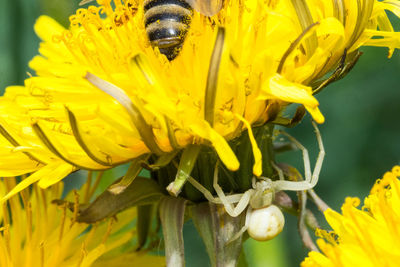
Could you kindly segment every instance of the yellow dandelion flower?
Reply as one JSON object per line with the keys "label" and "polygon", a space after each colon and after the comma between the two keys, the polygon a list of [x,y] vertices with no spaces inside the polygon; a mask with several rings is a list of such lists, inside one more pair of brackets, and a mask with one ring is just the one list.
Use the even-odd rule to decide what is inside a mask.
{"label": "yellow dandelion flower", "polygon": [[[60,199],[63,189],[63,184],[59,183],[46,190],[41,189],[34,184],[32,191],[26,190],[8,200],[2,207],[0,214],[0,266],[14,267],[27,266],[40,266],[45,267],[64,266],[101,266],[105,263],[117,263],[121,266],[125,266],[132,261],[124,261],[124,259],[129,260],[149,266],[163,266],[164,257],[147,255],[145,251],[140,252],[127,252],[127,246],[134,236],[135,231],[126,231],[126,227],[131,223],[136,214],[136,209],[130,209],[119,215],[118,220],[112,219],[90,226],[83,223],[74,222],[74,215],[67,209],[67,205],[57,206],[51,202],[56,199]],[[16,179],[8,178],[0,181],[0,193],[4,194],[16,185]],[[74,194],[70,193],[66,198],[73,201]],[[124,245],[125,251],[121,251]],[[134,247],[130,246],[133,251]]]}
{"label": "yellow dandelion flower", "polygon": [[80,9],[70,19],[70,28],[66,29],[49,17],[43,16],[36,21],[35,30],[42,41],[39,51],[41,55],[34,58],[29,64],[37,75],[26,80],[24,86],[10,86],[0,101],[0,154],[3,162],[0,166],[0,176],[5,177],[33,173],[5,197],[3,201],[28,185],[38,181],[41,188],[52,185],[76,169],[104,170],[151,153],[159,156],[185,148],[192,144],[203,144],[214,148],[219,157],[228,169],[234,171],[239,168],[239,162],[228,142],[248,129],[253,148],[254,160],[253,173],[259,177],[262,172],[262,156],[249,128],[274,120],[288,104],[295,103],[303,105],[317,122],[322,123],[324,118],[318,107],[319,103],[313,95],[326,74],[338,67],[346,54],[349,61],[354,59],[358,48],[363,45],[388,46],[391,54],[399,45],[399,34],[395,32],[385,12],[390,10],[398,16],[400,1],[349,0],[335,1],[310,0],[306,2],[294,0],[268,1],[261,0],[239,1],[227,1],[219,14],[209,18],[194,12],[186,39],[178,56],[170,62],[158,49],[151,46],[146,35],[142,2],[134,0],[97,0],[99,5]]}
{"label": "yellow dandelion flower", "polygon": [[323,239],[316,240],[322,253],[314,252],[310,252],[308,257],[302,262],[301,266],[305,267],[310,266],[322,266],[327,267],[332,266],[397,266],[400,259],[400,249],[398,245],[400,238],[400,214],[399,210],[400,204],[400,166],[395,166],[392,171],[385,174],[382,179],[377,180],[371,191],[369,196],[364,200],[364,205],[361,211],[357,207],[361,201],[357,198],[347,198],[342,208],[342,215],[329,209],[325,213],[325,217],[332,228],[334,232],[319,231]]}

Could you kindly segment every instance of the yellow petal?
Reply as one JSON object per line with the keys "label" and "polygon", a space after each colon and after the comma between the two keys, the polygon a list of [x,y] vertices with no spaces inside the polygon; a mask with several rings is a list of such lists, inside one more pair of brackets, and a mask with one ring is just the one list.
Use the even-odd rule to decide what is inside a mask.
{"label": "yellow petal", "polygon": [[229,170],[235,171],[239,169],[239,162],[236,157],[226,140],[213,129],[210,126],[206,121],[202,121],[196,124],[192,124],[190,127],[193,132],[200,137],[210,141],[215,149],[221,160]]}
{"label": "yellow petal", "polygon": [[66,29],[62,26],[52,18],[48,16],[40,16],[37,20],[34,27],[36,34],[44,41],[46,41],[51,42],[54,35],[61,35],[65,30]]}
{"label": "yellow petal", "polygon": [[260,96],[261,99],[278,99],[287,102],[298,103],[302,104],[306,106],[314,107],[318,106],[318,102],[312,95],[310,87],[299,84],[294,83],[288,80],[280,74],[276,74],[264,83]]}
{"label": "yellow petal", "polygon": [[7,200],[11,197],[22,191],[30,185],[40,180],[40,179],[51,180],[53,181],[57,179],[60,180],[66,176],[74,170],[72,166],[61,161],[56,161],[49,164],[34,173],[27,178],[23,180],[19,183],[6,195],[0,200],[0,204]]}
{"label": "yellow petal", "polygon": [[248,130],[249,137],[252,147],[253,152],[254,160],[255,161],[253,167],[253,174],[258,177],[261,176],[262,172],[262,155],[260,150],[258,146],[254,137],[253,132],[251,126],[248,121],[238,114],[235,114],[235,116],[243,122]]}

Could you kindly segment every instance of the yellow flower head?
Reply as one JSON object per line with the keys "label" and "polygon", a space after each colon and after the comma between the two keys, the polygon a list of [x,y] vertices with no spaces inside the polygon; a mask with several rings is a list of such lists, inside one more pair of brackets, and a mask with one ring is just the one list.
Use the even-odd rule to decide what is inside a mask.
{"label": "yellow flower head", "polygon": [[320,239],[316,242],[323,253],[314,252],[310,252],[308,258],[305,259],[301,265],[302,267],[315,266],[333,267],[342,266],[397,266],[400,258],[400,249],[398,245],[400,238],[400,182],[398,178],[400,177],[400,166],[395,166],[392,171],[385,174],[382,179],[377,180],[371,191],[369,196],[364,200],[364,205],[362,211],[356,208],[360,203],[359,198],[347,198],[342,208],[342,215],[332,210],[328,209],[325,213],[325,217],[332,228],[334,232],[328,233],[322,230],[320,233],[324,239]]}
{"label": "yellow flower head", "polygon": [[[0,266],[14,267],[27,266],[41,266],[45,267],[62,266],[103,266],[103,262],[118,263],[129,258],[139,264],[150,265],[152,263],[160,265],[165,261],[163,257],[146,255],[145,251],[133,254],[134,246],[127,246],[134,236],[134,229],[127,231],[126,227],[131,223],[136,214],[136,209],[128,210],[118,216],[118,220],[110,219],[92,226],[82,223],[75,222],[76,212],[71,213],[66,204],[59,206],[52,204],[53,200],[60,199],[63,189],[63,184],[59,183],[46,190],[34,186],[31,192],[26,190],[13,197],[3,205],[0,215]],[[16,179],[8,178],[0,181],[0,191],[2,195],[16,185]],[[71,202],[78,197],[71,192],[67,197]],[[86,184],[81,193],[94,190]],[[121,250],[125,245],[125,251]],[[126,251],[130,247],[132,251]],[[79,208],[75,205],[74,210]]]}
{"label": "yellow flower head", "polygon": [[[227,142],[238,136],[247,128],[252,142],[255,161],[253,172],[257,176],[261,175],[261,155],[250,128],[275,119],[287,104],[296,103],[303,105],[317,122],[322,123],[324,119],[318,108],[319,103],[313,95],[313,84],[318,84],[328,72],[336,68],[345,54],[351,59],[361,45],[388,46],[391,54],[399,45],[399,37],[388,20],[386,10],[400,14],[399,1],[353,0],[330,1],[320,0],[272,0],[225,1],[222,11],[210,18],[194,12],[186,39],[178,56],[171,62],[149,43],[144,25],[143,2],[134,0],[98,0],[98,5],[79,10],[70,18],[71,24],[68,31],[48,16],[39,17],[34,29],[42,40],[39,51],[41,55],[34,58],[29,65],[38,75],[27,79],[24,86],[8,87],[4,96],[0,98],[0,155],[2,159],[0,176],[12,176],[36,172],[23,182],[25,186],[40,180],[39,186],[46,187],[57,182],[76,169],[103,170],[150,153],[161,155],[184,148],[190,144],[205,144],[213,147],[227,168],[233,171],[239,169],[239,162]],[[24,186],[21,186],[9,193],[9,197]]]}

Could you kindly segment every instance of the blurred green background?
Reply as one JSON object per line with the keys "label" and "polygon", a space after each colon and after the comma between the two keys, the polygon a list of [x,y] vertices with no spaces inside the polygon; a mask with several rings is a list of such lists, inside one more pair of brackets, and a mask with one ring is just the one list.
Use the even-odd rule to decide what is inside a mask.
{"label": "blurred green background", "polygon": [[[357,196],[364,199],[375,180],[394,165],[400,163],[400,51],[396,52],[392,59],[387,60],[387,49],[379,48],[363,48],[364,54],[352,72],[343,80],[331,85],[318,95],[321,109],[327,120],[320,128],[327,153],[316,192],[333,208],[339,210],[346,196]],[[37,53],[39,41],[33,30],[33,24],[39,15],[46,14],[55,18],[64,25],[68,25],[68,17],[78,6],[79,0],[0,0],[0,90],[9,85],[21,85],[29,70],[26,63]],[[297,231],[295,217],[286,214],[286,226],[284,232],[275,240],[264,243],[248,240],[245,245],[247,259],[250,266],[271,266],[275,267],[298,266],[307,253],[301,244]],[[189,222],[184,229],[186,248],[187,266],[207,266],[208,260],[200,239],[195,232],[193,225]],[[317,152],[316,139],[308,116],[297,128],[288,131],[310,150],[313,163]],[[283,161],[301,168],[301,152],[290,152],[278,156],[278,161]]]}

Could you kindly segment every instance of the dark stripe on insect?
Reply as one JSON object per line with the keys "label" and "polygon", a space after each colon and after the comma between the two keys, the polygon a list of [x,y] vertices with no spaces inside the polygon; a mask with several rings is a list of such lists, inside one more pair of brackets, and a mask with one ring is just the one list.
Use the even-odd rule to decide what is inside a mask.
{"label": "dark stripe on insect", "polygon": [[180,0],[149,0],[144,3],[144,10],[145,12],[153,7],[163,5],[170,5],[172,4],[180,6],[187,9],[191,9],[190,5],[184,1]]}
{"label": "dark stripe on insect", "polygon": [[188,25],[191,21],[191,17],[183,14],[165,13],[158,13],[146,18],[145,22],[145,26],[146,26],[154,22],[165,20],[180,22],[186,25]]}
{"label": "dark stripe on insect", "polygon": [[163,39],[172,38],[179,38],[183,40],[183,36],[186,34],[187,30],[181,30],[177,28],[169,27],[167,28],[159,28],[152,31],[148,33],[149,40],[152,41]]}

